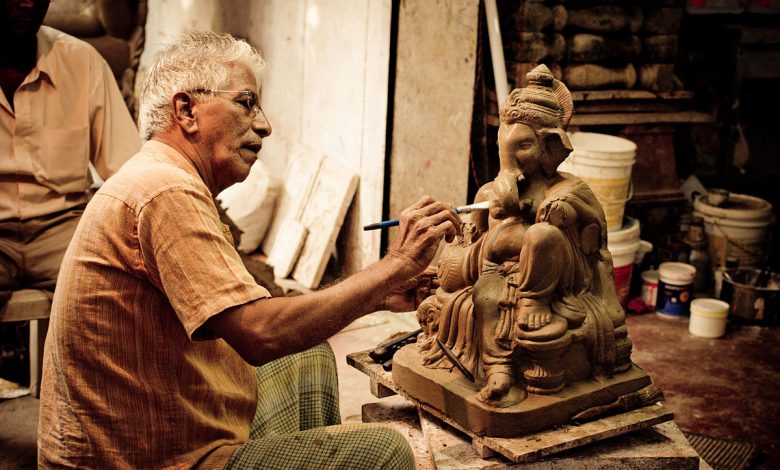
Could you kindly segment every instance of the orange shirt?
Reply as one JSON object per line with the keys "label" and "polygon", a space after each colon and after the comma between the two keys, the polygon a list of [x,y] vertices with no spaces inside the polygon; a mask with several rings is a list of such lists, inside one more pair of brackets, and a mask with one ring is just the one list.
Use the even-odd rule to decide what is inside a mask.
{"label": "orange shirt", "polygon": [[190,161],[167,145],[151,140],[122,169],[102,186],[89,203],[63,261],[54,298],[45,350],[38,439],[39,463],[43,468],[66,465],[82,468],[187,468],[198,465],[223,468],[237,446],[246,441],[255,409],[257,389],[253,370],[224,340],[211,338],[200,326],[211,317],[228,308],[270,295],[264,288],[256,284],[233,247],[228,228],[220,222],[212,196]]}
{"label": "orange shirt", "polygon": [[107,179],[140,148],[141,139],[109,67],[97,51],[85,42],[43,25],[38,32],[38,62],[13,95],[14,107],[9,104],[4,93],[0,93],[0,220],[15,218],[25,219],[49,214],[71,208],[87,201],[86,193],[92,182],[87,163],[92,162],[100,178]]}

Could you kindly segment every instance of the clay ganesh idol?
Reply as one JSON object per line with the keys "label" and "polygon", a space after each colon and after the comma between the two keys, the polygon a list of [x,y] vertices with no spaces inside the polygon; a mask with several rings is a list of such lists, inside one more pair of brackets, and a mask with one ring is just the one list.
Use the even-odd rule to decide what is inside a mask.
{"label": "clay ganesh idol", "polygon": [[[474,212],[464,225],[463,236],[443,248],[438,269],[440,288],[420,305],[418,315],[423,331],[417,345],[406,346],[393,359],[394,382],[411,397],[435,407],[478,434],[512,436],[567,422],[573,415],[589,407],[600,405],[650,384],[649,376],[630,362],[631,344],[627,337],[624,314],[616,296],[604,213],[589,187],[576,177],[556,170],[573,149],[565,131],[573,109],[570,91],[542,64],[528,74],[529,87],[512,91],[501,108],[498,136],[500,171],[495,179],[478,190],[475,202],[489,201],[489,210]],[[438,339],[476,380],[469,382],[437,344]]]}

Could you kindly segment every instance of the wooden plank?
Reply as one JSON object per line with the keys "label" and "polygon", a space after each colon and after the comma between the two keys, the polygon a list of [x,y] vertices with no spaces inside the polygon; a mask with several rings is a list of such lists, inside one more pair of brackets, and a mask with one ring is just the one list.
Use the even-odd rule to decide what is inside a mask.
{"label": "wooden plank", "polygon": [[656,425],[673,419],[673,413],[665,409],[663,405],[657,404],[592,421],[578,426],[570,425],[559,426],[548,430],[524,436],[509,438],[480,437],[467,430],[438,410],[423,403],[417,402],[402,391],[398,393],[411,400],[428,413],[470,437],[472,441],[478,441],[476,447],[486,447],[516,463],[534,461],[553,454]]}
{"label": "wooden plank", "polygon": [[[468,188],[471,125],[474,101],[474,88],[480,1],[476,0],[405,0],[400,2],[396,64],[393,125],[390,164],[389,212],[387,218],[397,217],[401,211],[426,194],[447,203],[458,205],[466,203]],[[392,241],[397,231],[389,230],[388,239]]]}
{"label": "wooden plank", "polygon": [[376,232],[363,232],[362,226],[382,218],[390,49],[392,2],[388,0],[357,1],[351,0],[306,0],[306,30],[303,39],[304,49],[303,106],[301,142],[319,150],[359,175],[362,189],[356,197],[338,249],[345,275],[354,272],[379,259],[380,234]]}
{"label": "wooden plank", "polygon": [[338,251],[342,264],[343,274],[348,275],[358,271],[380,258],[381,231],[362,231],[363,226],[382,219],[382,211],[384,200],[385,169],[388,117],[388,95],[392,6],[392,0],[373,0],[367,3],[367,24],[364,43],[366,48],[364,75],[361,131],[361,147],[358,151],[359,166],[353,167],[359,170],[360,181],[351,210],[347,214]]}
{"label": "wooden plank", "polygon": [[305,241],[308,230],[300,221],[291,219],[284,219],[280,225],[279,234],[267,259],[267,263],[273,267],[275,277],[280,278],[284,278],[288,276],[298,258]]}
{"label": "wooden plank", "polygon": [[24,321],[47,318],[49,317],[51,305],[51,300],[49,296],[45,291],[34,289],[21,289],[23,290],[14,291],[11,297],[0,311],[0,322]]}
{"label": "wooden plank", "polygon": [[353,367],[367,375],[373,380],[391,390],[398,392],[398,390],[392,380],[392,373],[383,369],[381,365],[373,361],[368,354],[371,351],[363,351],[354,353],[348,354],[346,358],[347,364]]}
{"label": "wooden plank", "polygon": [[694,95],[693,92],[683,90],[667,92],[652,92],[645,90],[594,90],[590,91],[571,91],[573,101],[577,102],[596,101],[627,100],[641,100],[645,101],[660,100],[668,101],[669,100],[692,100]]}
{"label": "wooden plank", "polygon": [[286,220],[300,221],[320,170],[321,163],[324,158],[322,154],[302,145],[295,145],[281,191],[278,197],[273,219],[262,245],[262,249],[269,257],[273,257],[274,244]]}
{"label": "wooden plank", "polygon": [[331,253],[335,248],[335,242],[357,187],[358,177],[351,169],[330,158],[324,158],[310,196],[304,208],[300,221],[309,231],[293,272],[293,278],[308,288],[317,288],[320,282]]}
{"label": "wooden plank", "polygon": [[424,410],[420,410],[420,424],[438,470],[453,470],[467,468],[474,470],[501,470],[518,468],[536,470],[549,470],[567,468],[652,469],[662,470],[673,469],[688,469],[692,470],[700,468],[700,459],[683,434],[672,421],[666,422],[604,441],[596,442],[566,452],[531,461],[519,463],[512,463],[500,455],[484,458],[480,457],[476,451],[470,437],[453,428]]}
{"label": "wooden plank", "polygon": [[653,405],[617,415],[595,420],[578,426],[570,425],[559,426],[539,433],[511,438],[502,438],[480,437],[465,429],[438,410],[409,396],[393,383],[391,373],[384,371],[379,364],[374,363],[368,355],[368,350],[361,353],[354,353],[347,356],[347,363],[368,375],[372,379],[413,402],[421,409],[469,437],[471,441],[477,440],[477,447],[490,449],[517,463],[533,461],[556,453],[586,445],[641,429],[647,428],[672,419],[674,415],[661,405]]}
{"label": "wooden plank", "polygon": [[563,426],[528,436],[516,438],[490,438],[471,437],[482,441],[487,448],[488,447],[517,463],[535,460],[560,452],[656,425],[673,419],[673,413],[667,410],[660,403],[589,422],[576,426]]}
{"label": "wooden plank", "polygon": [[676,123],[708,123],[713,122],[713,116],[707,113],[691,111],[675,112],[647,113],[614,113],[604,114],[600,113],[588,114],[577,114],[575,109],[575,113],[570,123],[570,126],[605,125],[622,125],[645,124]]}
{"label": "wooden plank", "polygon": [[371,394],[378,398],[384,398],[398,394],[393,390],[380,383],[374,379],[370,379],[370,390]]}

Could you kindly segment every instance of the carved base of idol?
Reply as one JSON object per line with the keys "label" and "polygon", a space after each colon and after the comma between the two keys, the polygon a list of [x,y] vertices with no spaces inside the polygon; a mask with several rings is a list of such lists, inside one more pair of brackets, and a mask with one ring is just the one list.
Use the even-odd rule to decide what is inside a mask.
{"label": "carved base of idol", "polygon": [[582,370],[572,366],[585,350],[573,336],[567,336],[571,342],[557,359],[555,353],[540,353],[542,360],[526,362],[518,367],[517,373],[524,378],[520,382],[513,384],[496,404],[487,404],[478,397],[485,384],[484,379],[471,382],[456,368],[444,368],[430,369],[423,365],[423,353],[416,344],[407,345],[396,353],[393,359],[393,381],[407,395],[413,399],[435,408],[463,427],[481,436],[510,438],[530,434],[564,424],[570,424],[573,416],[589,408],[613,403],[619,397],[639,390],[651,384],[650,377],[639,367],[630,363],[623,372],[609,376],[595,375],[563,387],[559,378],[570,375],[583,376]]}

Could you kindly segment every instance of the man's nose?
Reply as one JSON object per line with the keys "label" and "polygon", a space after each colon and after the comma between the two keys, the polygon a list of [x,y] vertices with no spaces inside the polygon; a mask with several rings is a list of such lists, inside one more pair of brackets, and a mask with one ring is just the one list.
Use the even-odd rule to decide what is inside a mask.
{"label": "man's nose", "polygon": [[253,131],[262,137],[266,137],[271,134],[272,128],[270,122],[262,109],[255,116],[252,122],[251,126]]}

